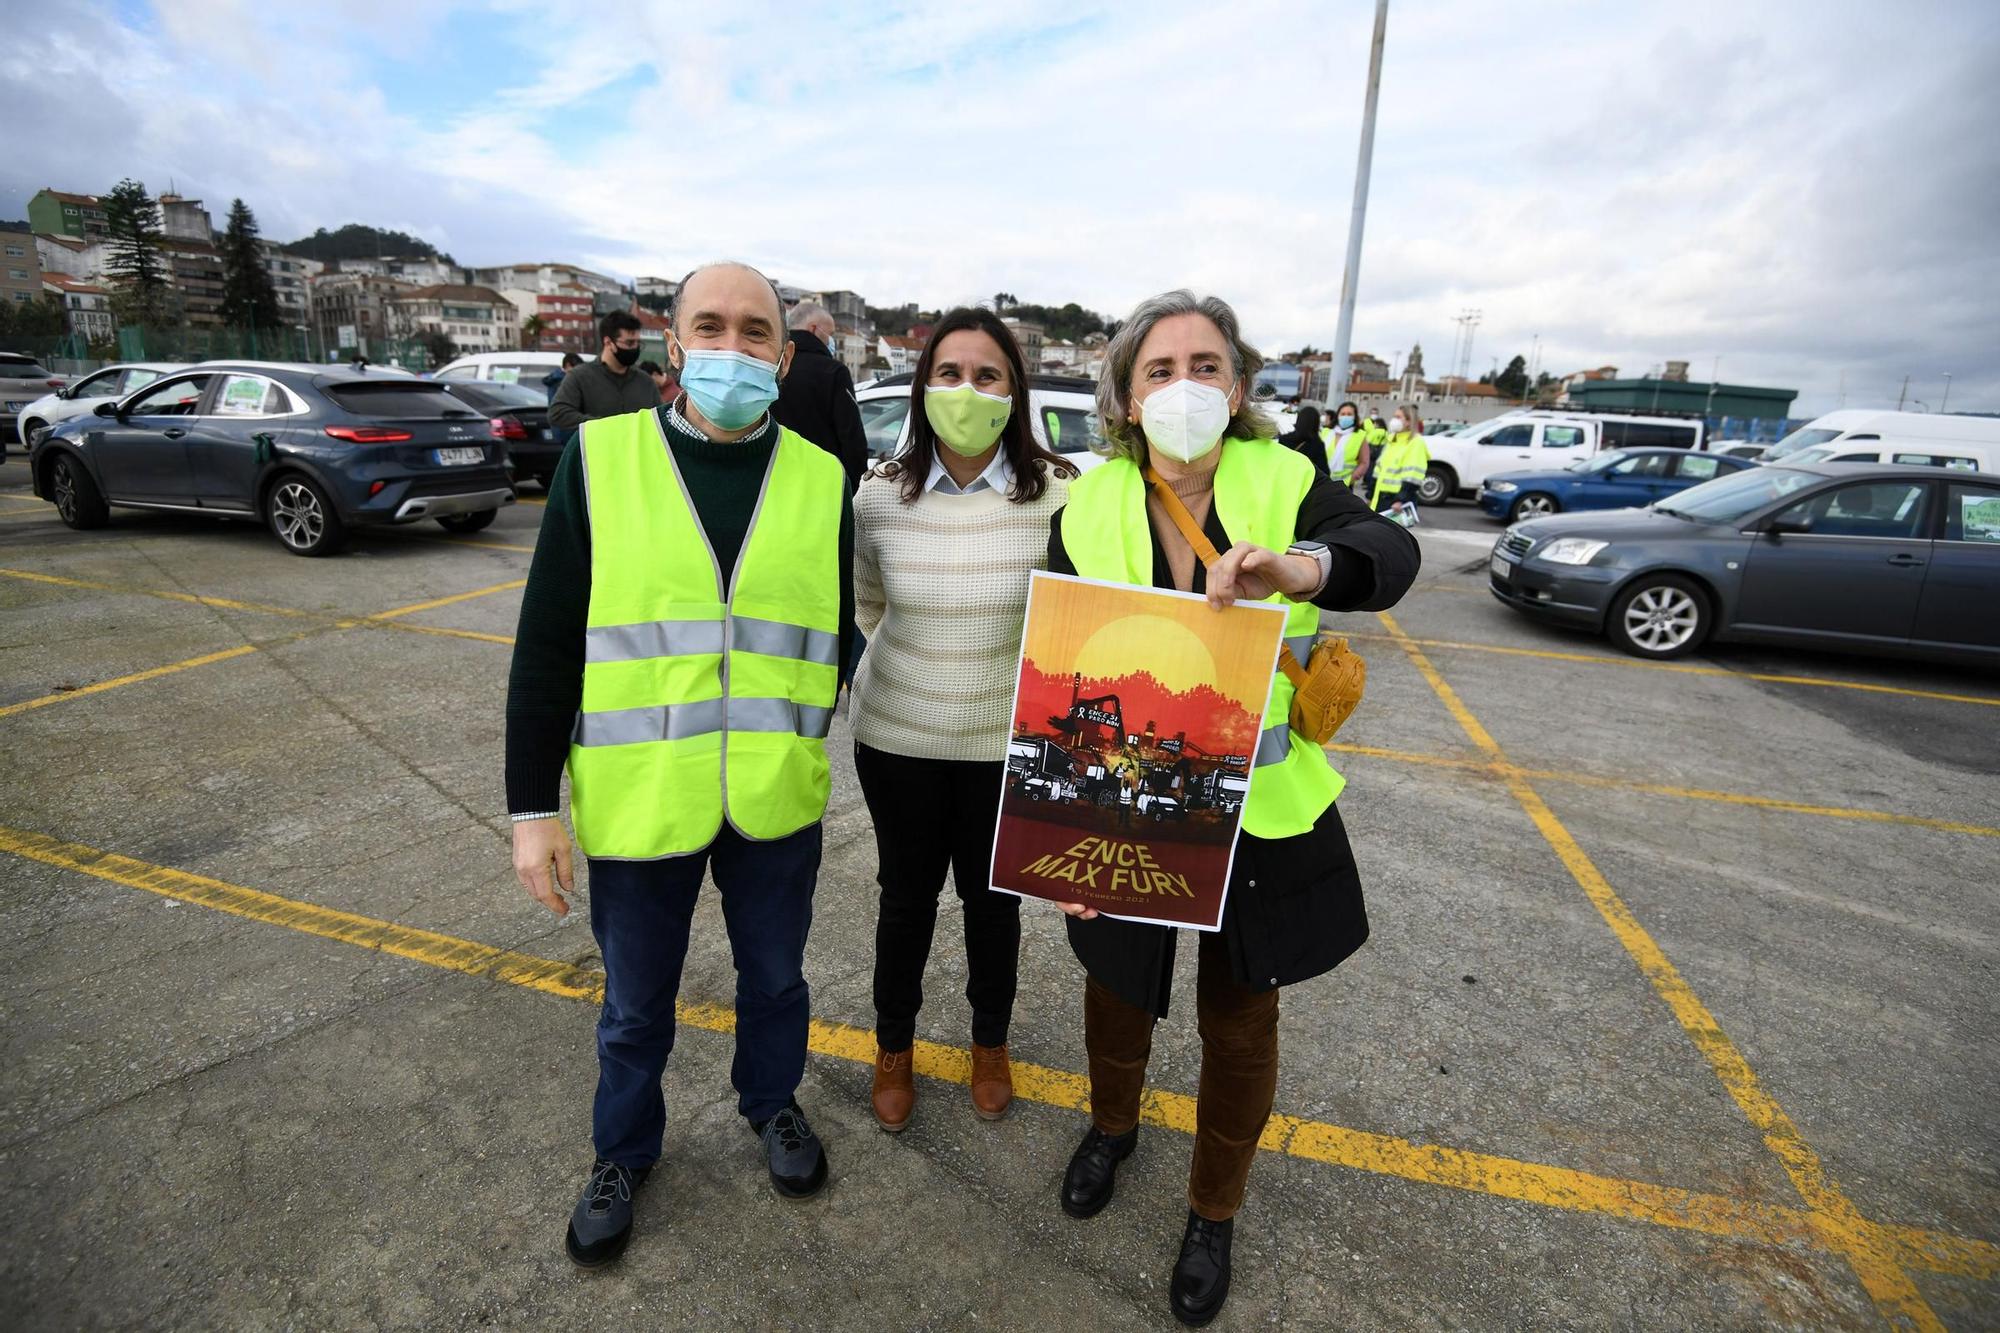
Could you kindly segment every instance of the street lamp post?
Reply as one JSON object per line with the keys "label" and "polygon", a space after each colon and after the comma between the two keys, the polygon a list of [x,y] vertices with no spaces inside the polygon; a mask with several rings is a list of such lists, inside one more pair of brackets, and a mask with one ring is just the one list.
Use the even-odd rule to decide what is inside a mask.
{"label": "street lamp post", "polygon": [[1948,406],[1949,394],[1952,375],[1948,371],[1944,375],[1944,391],[1939,409],[1940,413],[1944,412]]}
{"label": "street lamp post", "polygon": [[1355,304],[1358,291],[1358,274],[1372,161],[1372,154],[1386,25],[1388,0],[1377,0],[1356,172],[1352,215],[1348,240],[1337,330],[1332,353],[1331,371],[1344,385],[1347,381]]}

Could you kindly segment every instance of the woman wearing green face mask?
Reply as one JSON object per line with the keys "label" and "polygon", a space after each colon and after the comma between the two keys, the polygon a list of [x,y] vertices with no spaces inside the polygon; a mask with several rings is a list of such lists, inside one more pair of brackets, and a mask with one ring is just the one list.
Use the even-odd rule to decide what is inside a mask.
{"label": "woman wearing green face mask", "polygon": [[971,1021],[973,1106],[987,1120],[1003,1116],[1013,1095],[1006,1040],[1016,986],[1020,900],[987,889],[1030,571],[1045,566],[1050,515],[1063,504],[1073,467],[1039,445],[1033,436],[1026,366],[1011,332],[991,311],[959,308],[941,319],[914,367],[907,446],[864,478],[855,499],[855,589],[857,625],[869,639],[851,695],[857,774],[877,832],[880,894],[874,979],[878,1048],[871,1102],[879,1126],[893,1133],[906,1127],[914,1105],[911,1053],[940,892],[949,869],[963,907]]}

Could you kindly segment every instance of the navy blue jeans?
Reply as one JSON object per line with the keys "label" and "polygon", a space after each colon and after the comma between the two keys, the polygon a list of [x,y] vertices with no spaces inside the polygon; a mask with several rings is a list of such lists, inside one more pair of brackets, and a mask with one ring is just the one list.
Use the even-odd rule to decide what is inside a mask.
{"label": "navy blue jeans", "polygon": [[803,1077],[810,1017],[809,993],[802,966],[821,854],[822,825],[815,823],[786,838],[764,843],[746,839],[726,826],[706,851],[656,862],[591,860],[588,890],[591,923],[606,969],[606,996],[596,1032],[600,1070],[594,1104],[593,1136],[597,1157],[632,1168],[650,1165],[661,1153],[665,1116],[661,1078],[675,1039],[675,1007],[694,911],[705,870],[713,869],[737,973],[735,1054],[731,1074],[742,1115],[761,1122],[788,1106]]}

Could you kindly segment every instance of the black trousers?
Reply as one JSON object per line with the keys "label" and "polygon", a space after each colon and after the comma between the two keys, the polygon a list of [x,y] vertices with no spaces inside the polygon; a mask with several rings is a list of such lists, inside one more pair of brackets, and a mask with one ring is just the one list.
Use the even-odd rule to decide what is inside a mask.
{"label": "black trousers", "polygon": [[966,996],[972,1010],[972,1042],[984,1047],[1005,1044],[1017,986],[1020,933],[1019,898],[989,889],[990,869],[1005,763],[934,760],[897,755],[856,743],[856,769],[877,835],[880,891],[873,987],[878,1043],[886,1051],[908,1050],[914,1043],[924,973],[935,929],[939,899],[948,869],[962,905],[968,972]]}

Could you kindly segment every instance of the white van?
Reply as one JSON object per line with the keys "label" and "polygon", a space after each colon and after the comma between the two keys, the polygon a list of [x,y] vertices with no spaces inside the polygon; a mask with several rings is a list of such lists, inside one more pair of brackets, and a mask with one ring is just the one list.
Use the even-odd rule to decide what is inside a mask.
{"label": "white van", "polygon": [[[1034,413],[1034,433],[1039,442],[1085,471],[1103,460],[1095,450],[1098,440],[1093,381],[1081,378],[1038,374],[1030,376],[1030,400]],[[911,374],[901,372],[856,390],[871,464],[899,454],[908,442],[908,416],[911,399]]]}
{"label": "white van", "polygon": [[1474,496],[1487,477],[1495,472],[1563,468],[1573,461],[1610,448],[1668,447],[1695,450],[1702,449],[1705,432],[1703,419],[1693,416],[1661,416],[1641,413],[1567,412],[1560,409],[1527,409],[1424,437],[1431,461],[1420,487],[1421,503],[1441,505],[1456,495]]}
{"label": "white van", "polygon": [[564,353],[556,352],[514,350],[468,354],[452,360],[433,373],[433,379],[471,379],[523,384],[544,389],[543,381],[546,376],[561,367]]}
{"label": "white van", "polygon": [[1885,410],[1845,409],[1822,415],[1770,447],[1762,456],[1762,462],[1879,462],[1938,466],[1992,472],[2000,465],[2000,418]]}

